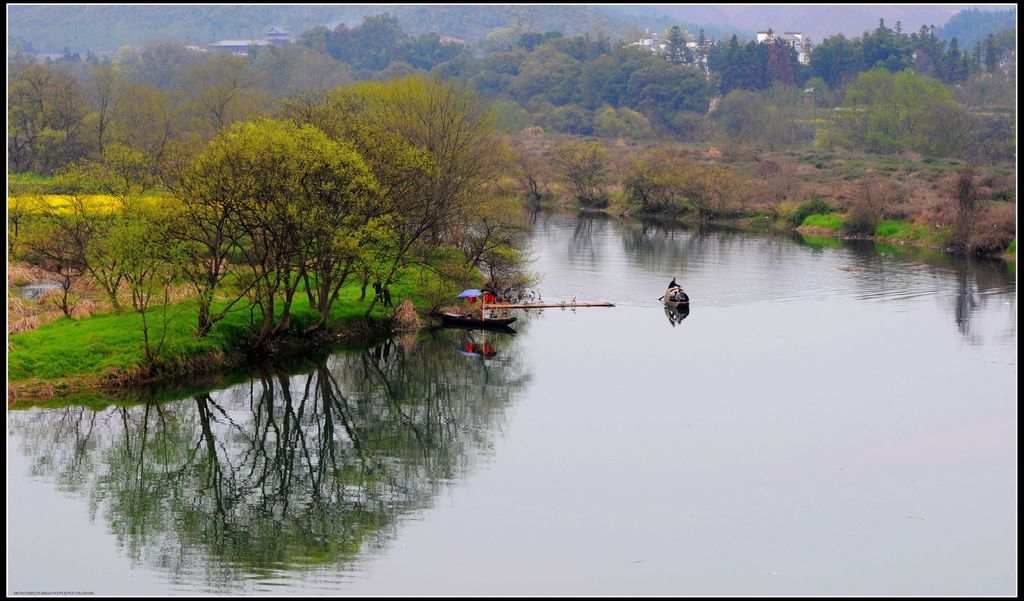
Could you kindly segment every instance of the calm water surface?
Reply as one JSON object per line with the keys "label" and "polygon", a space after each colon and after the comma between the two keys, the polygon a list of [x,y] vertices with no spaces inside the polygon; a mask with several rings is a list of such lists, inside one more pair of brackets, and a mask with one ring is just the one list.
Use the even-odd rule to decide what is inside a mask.
{"label": "calm water surface", "polygon": [[[1016,275],[1001,262],[976,262],[865,244],[811,244],[783,237],[674,229],[601,219],[538,217],[534,249],[543,300],[608,300],[617,307],[551,311],[520,316],[516,336],[450,331],[255,372],[240,384],[174,400],[93,410],[77,407],[8,412],[8,592],[88,591],[111,594],[187,592],[379,594],[950,595],[1016,594],[1017,502]],[[675,275],[692,298],[690,316],[675,324],[656,300]]]}

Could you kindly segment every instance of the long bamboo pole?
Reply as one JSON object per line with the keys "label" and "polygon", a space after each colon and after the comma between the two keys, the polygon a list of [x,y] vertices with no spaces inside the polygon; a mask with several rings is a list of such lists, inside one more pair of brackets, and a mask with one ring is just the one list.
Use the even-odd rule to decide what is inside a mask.
{"label": "long bamboo pole", "polygon": [[606,302],[578,302],[574,303],[566,302],[560,303],[521,304],[490,304],[491,309],[511,309],[520,308],[524,309],[533,308],[566,308],[589,307],[614,307],[614,304]]}

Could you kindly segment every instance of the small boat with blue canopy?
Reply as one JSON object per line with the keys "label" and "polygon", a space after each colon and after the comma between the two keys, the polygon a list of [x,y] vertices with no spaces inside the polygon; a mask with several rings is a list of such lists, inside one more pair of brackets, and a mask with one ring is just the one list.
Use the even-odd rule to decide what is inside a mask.
{"label": "small boat with blue canopy", "polygon": [[475,315],[475,310],[469,314],[457,314],[449,312],[439,312],[438,315],[446,325],[478,328],[483,327],[507,329],[508,325],[516,321],[516,317],[496,317],[488,316],[487,309],[487,303],[495,303],[497,298],[492,290],[466,289],[455,298],[464,299],[473,304],[479,299],[480,305],[480,316]]}

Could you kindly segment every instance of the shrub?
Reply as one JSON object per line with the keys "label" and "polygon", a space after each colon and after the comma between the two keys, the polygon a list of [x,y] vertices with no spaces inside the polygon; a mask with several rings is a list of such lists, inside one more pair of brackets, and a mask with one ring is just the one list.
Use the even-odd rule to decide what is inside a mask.
{"label": "shrub", "polygon": [[875,178],[862,183],[860,193],[849,209],[846,219],[843,223],[843,232],[849,235],[873,235],[878,225],[889,210],[905,201],[905,192],[887,178]]}
{"label": "shrub", "polygon": [[966,242],[966,250],[971,253],[985,254],[1001,252],[1008,248],[1015,240],[1015,207],[1007,204],[993,204],[986,210],[978,215],[971,230]]}
{"label": "shrub", "polygon": [[756,171],[758,176],[765,177],[772,175],[779,172],[781,168],[778,163],[769,159],[766,159],[759,161]]}
{"label": "shrub", "polygon": [[857,203],[851,209],[848,214],[847,220],[843,223],[842,229],[844,233],[851,235],[872,235],[877,227],[880,220],[878,213],[865,203]]}
{"label": "shrub", "polygon": [[817,214],[822,215],[829,214],[835,210],[829,203],[819,196],[813,195],[810,201],[804,203],[799,206],[796,211],[787,217],[789,224],[794,227],[802,225],[808,216]]}
{"label": "shrub", "polygon": [[603,193],[592,196],[594,197],[575,197],[580,207],[584,209],[603,209],[608,207],[610,203],[610,199],[607,193]]}

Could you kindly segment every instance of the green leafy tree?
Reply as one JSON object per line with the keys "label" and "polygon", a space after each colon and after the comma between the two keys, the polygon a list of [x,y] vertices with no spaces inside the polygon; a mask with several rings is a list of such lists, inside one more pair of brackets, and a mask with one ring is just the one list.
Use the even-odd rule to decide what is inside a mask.
{"label": "green leafy tree", "polygon": [[706,112],[709,106],[712,88],[702,73],[692,67],[677,65],[662,61],[657,61],[634,72],[629,79],[626,96],[628,107],[642,112],[654,121],[660,123],[668,122],[673,114],[682,111]]}
{"label": "green leafy tree", "polygon": [[613,138],[626,138],[640,140],[650,137],[652,133],[651,123],[643,114],[625,107],[614,109],[609,105],[595,113],[594,122],[594,132],[599,136]]}
{"label": "green leafy tree", "polygon": [[580,62],[564,53],[546,45],[527,56],[513,82],[511,91],[516,99],[522,102],[539,96],[556,105],[568,104],[572,99],[580,70]]}
{"label": "green leafy tree", "polygon": [[[167,244],[161,217],[146,211],[134,210],[129,217],[123,218],[106,233],[111,249],[109,255],[112,262],[116,263],[118,272],[124,283],[131,300],[131,307],[140,317],[144,348],[147,360],[152,364],[157,363],[163,350],[172,309],[170,299],[171,289],[178,279],[178,273],[184,259],[180,254],[178,244]],[[154,322],[154,308],[159,310]]]}
{"label": "green leafy tree", "polygon": [[810,66],[812,74],[821,78],[833,88],[841,87],[856,76],[863,68],[863,53],[858,41],[846,39],[841,33],[825,39],[813,49],[810,55]]}
{"label": "green leafy tree", "polygon": [[385,82],[364,83],[336,90],[323,105],[311,106],[308,111],[293,105],[290,111],[291,119],[316,125],[334,139],[351,140],[379,182],[380,214],[389,215],[386,235],[372,245],[376,258],[372,269],[385,287],[392,282],[399,269],[430,255],[436,247],[448,245],[463,215],[478,194],[495,180],[504,162],[504,146],[498,138],[493,111],[479,98],[458,84],[413,77]]}
{"label": "green leafy tree", "polygon": [[907,149],[933,156],[954,156],[964,152],[969,146],[974,125],[972,119],[954,99],[951,92],[938,80],[918,75],[909,70],[894,74],[885,69],[877,68],[861,75],[847,87],[842,110],[836,116],[831,130],[824,132],[824,142],[831,136],[846,143],[875,152],[894,152]]}
{"label": "green leafy tree", "polygon": [[[326,321],[331,306],[352,270],[363,235],[362,229],[373,223],[374,214],[368,209],[376,184],[361,158],[352,147],[332,140],[312,126],[299,126],[287,121],[260,119],[238,124],[212,143],[201,160],[213,176],[241,179],[248,182],[230,202],[234,206],[229,215],[245,238],[239,247],[245,257],[253,292],[253,302],[262,315],[253,346],[262,346],[289,328],[292,304],[300,283],[305,282],[310,302],[321,314],[313,329],[319,327]],[[233,189],[231,183],[223,182],[224,188]]]}
{"label": "green leafy tree", "polygon": [[28,170],[49,174],[72,162],[89,154],[92,149],[93,131],[87,119],[92,110],[88,93],[75,75],[65,66],[29,65],[17,68],[12,73],[9,93],[8,118],[11,127],[8,136],[9,164],[16,170]]}
{"label": "green leafy tree", "polygon": [[352,66],[358,76],[367,78],[370,73],[383,69],[394,59],[397,49],[406,37],[397,18],[389,14],[366,16],[361,25],[350,29],[343,23],[338,25],[326,38],[326,49],[334,57]]}
{"label": "green leafy tree", "polygon": [[897,34],[885,26],[884,20],[880,19],[878,28],[869,35],[865,35],[862,40],[863,48],[864,65],[869,68],[881,67],[892,72],[898,72],[910,67],[911,63],[913,50],[908,35]]}

